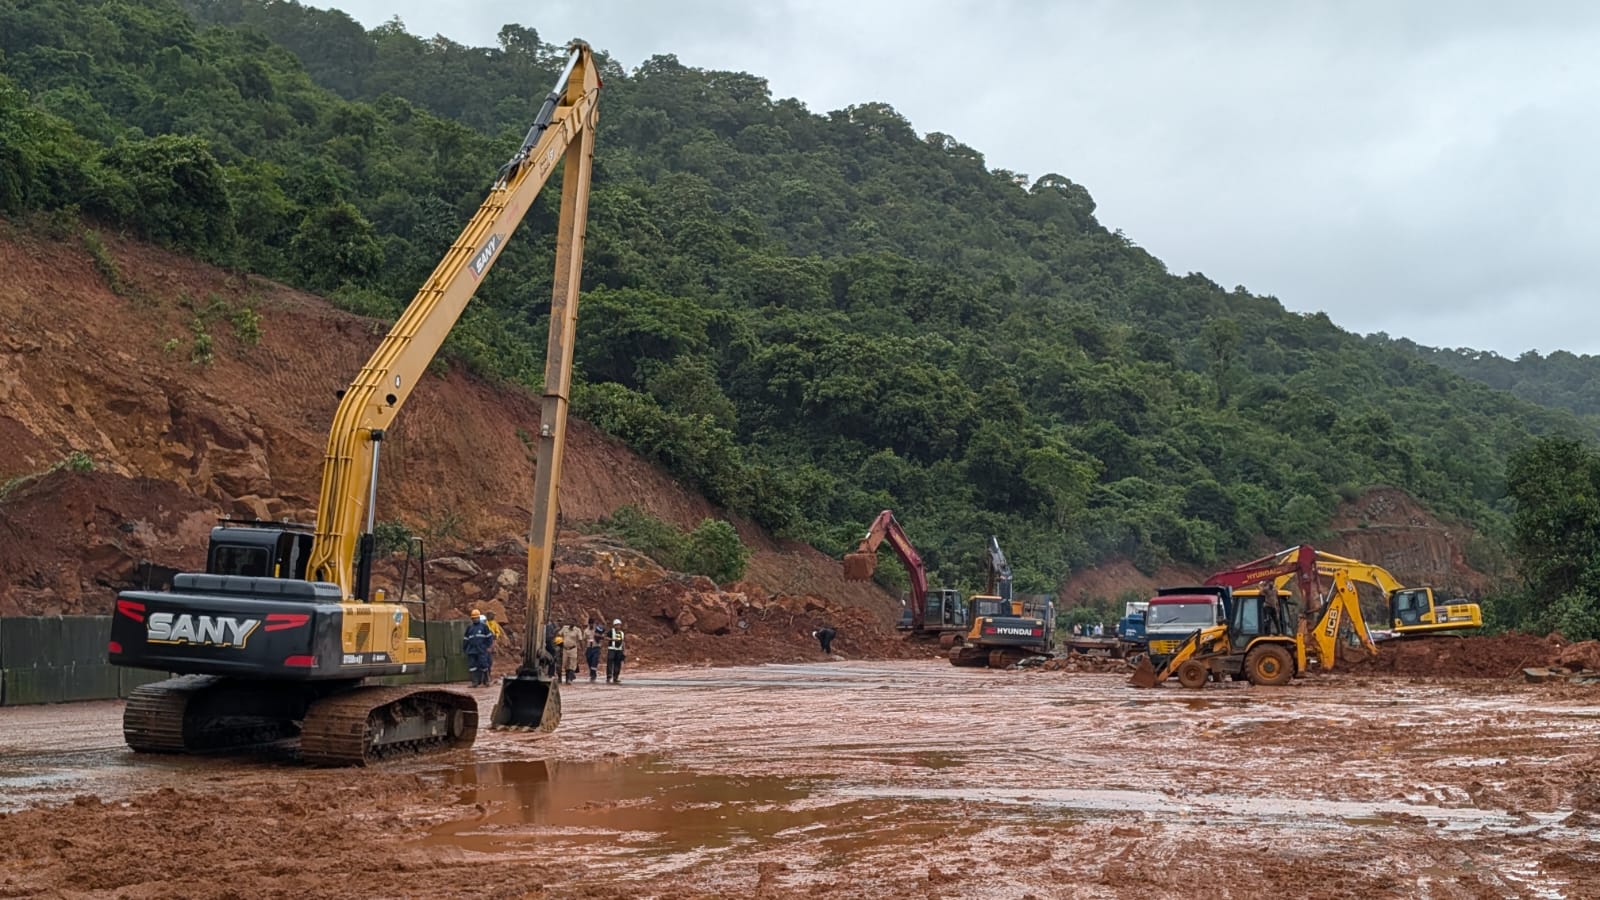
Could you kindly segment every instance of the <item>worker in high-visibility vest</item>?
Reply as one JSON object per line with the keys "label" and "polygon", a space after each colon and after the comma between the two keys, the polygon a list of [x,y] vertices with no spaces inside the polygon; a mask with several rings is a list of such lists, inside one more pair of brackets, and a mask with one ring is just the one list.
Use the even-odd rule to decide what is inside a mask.
{"label": "worker in high-visibility vest", "polygon": [[625,657],[624,646],[625,636],[620,619],[614,619],[612,626],[607,635],[607,683],[620,683],[620,673]]}

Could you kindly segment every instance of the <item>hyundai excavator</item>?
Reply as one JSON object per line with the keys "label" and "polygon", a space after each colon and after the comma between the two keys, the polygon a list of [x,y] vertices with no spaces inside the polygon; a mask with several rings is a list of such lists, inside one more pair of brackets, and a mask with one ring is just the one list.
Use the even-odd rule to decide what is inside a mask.
{"label": "hyundai excavator", "polygon": [[968,604],[968,629],[962,640],[949,649],[949,660],[953,666],[1007,668],[1029,657],[1051,656],[1051,642],[1055,617],[1053,603],[1047,596],[1025,601],[1014,596],[1012,570],[995,537],[991,535],[986,562],[986,586],[984,592],[970,598]]}
{"label": "hyundai excavator", "polygon": [[914,639],[936,639],[946,648],[959,641],[966,628],[967,614],[956,591],[946,588],[929,590],[924,563],[903,528],[890,510],[883,510],[875,519],[855,550],[844,556],[844,575],[847,580],[860,581],[870,580],[876,566],[878,548],[886,541],[905,567],[910,581],[910,601],[898,626]]}
{"label": "hyundai excavator", "polygon": [[[422,672],[428,654],[425,639],[411,637],[409,607],[389,600],[371,584],[379,455],[386,432],[557,164],[565,161],[553,292],[552,337],[560,324],[565,343],[552,343],[551,370],[568,375],[599,82],[588,45],[576,41],[569,48],[565,67],[518,150],[498,172],[487,198],[340,400],[327,443],[315,526],[228,521],[212,529],[204,573],[177,574],[169,592],[130,591],[118,594],[108,650],[111,664],[178,673],[178,677],[136,688],[125,705],[124,737],[134,751],[186,753],[246,748],[298,737],[301,760],[323,765],[361,765],[384,758],[471,745],[478,729],[477,701],[464,693],[428,686],[382,686],[373,679]],[[551,519],[568,378],[547,376],[539,486],[529,558],[529,645],[543,628],[549,525],[540,535],[540,513]],[[559,695],[552,681],[540,693],[537,724],[552,727],[559,718]]]}
{"label": "hyundai excavator", "polygon": [[[1390,573],[1382,567],[1318,550],[1314,553],[1317,574],[1330,577],[1344,571],[1352,581],[1372,585],[1382,592],[1392,634],[1399,637],[1482,630],[1482,612],[1478,604],[1470,602],[1444,602],[1437,600],[1431,587],[1406,588]],[[1286,577],[1278,582],[1280,590]]]}

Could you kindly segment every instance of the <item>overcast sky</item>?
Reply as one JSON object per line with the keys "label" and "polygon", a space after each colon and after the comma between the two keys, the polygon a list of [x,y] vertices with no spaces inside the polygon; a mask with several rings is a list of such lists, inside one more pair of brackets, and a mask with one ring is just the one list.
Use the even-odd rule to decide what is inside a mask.
{"label": "overcast sky", "polygon": [[1161,258],[1175,274],[1200,271],[1221,285],[1277,296],[1290,310],[1325,311],[1347,330],[1405,336],[1432,346],[1467,346],[1512,356],[1529,349],[1600,353],[1600,211],[1600,3],[1463,0],[1345,0],[1341,2],[1042,0],[551,0],[528,4],[472,0],[307,0],[343,9],[370,28],[398,14],[412,33],[490,47],[505,22],[528,25],[553,44],[581,36],[631,70],[653,54],[672,53],[689,66],[745,71],[767,78],[775,98],[796,97],[818,114],[859,102],[887,101],[921,132],[943,131],[983,153],[989,165],[1037,176],[1056,171],[1090,189],[1101,221]]}

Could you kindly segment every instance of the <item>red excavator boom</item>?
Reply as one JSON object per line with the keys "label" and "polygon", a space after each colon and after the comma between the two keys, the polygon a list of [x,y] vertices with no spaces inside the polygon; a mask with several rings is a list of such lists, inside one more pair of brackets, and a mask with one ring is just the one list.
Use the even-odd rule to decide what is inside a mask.
{"label": "red excavator boom", "polygon": [[890,510],[884,510],[877,517],[855,550],[845,555],[844,570],[846,579],[861,581],[870,579],[876,565],[878,548],[886,539],[905,567],[910,579],[912,629],[919,632],[923,629],[926,610],[927,578],[923,562],[910,540]]}

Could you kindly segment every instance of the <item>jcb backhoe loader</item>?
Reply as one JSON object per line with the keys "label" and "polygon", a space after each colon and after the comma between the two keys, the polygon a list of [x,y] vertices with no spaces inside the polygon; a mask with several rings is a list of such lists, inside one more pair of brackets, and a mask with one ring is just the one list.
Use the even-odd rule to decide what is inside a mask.
{"label": "jcb backhoe loader", "polygon": [[[124,715],[124,738],[135,751],[192,752],[246,746],[298,736],[302,760],[324,764],[361,764],[385,756],[470,745],[478,728],[477,702],[469,695],[433,687],[381,687],[370,679],[420,672],[426,661],[425,640],[410,636],[410,612],[371,587],[379,452],[386,431],[558,162],[565,160],[551,335],[561,323],[564,348],[570,348],[599,82],[587,44],[571,45],[566,65],[520,148],[500,170],[484,203],[342,397],[327,441],[316,527],[274,523],[227,523],[212,530],[205,572],[176,575],[171,592],[124,591],[116,601],[109,650],[110,663],[178,673],[182,676],[135,689]],[[547,378],[542,440],[540,479],[543,508],[551,507],[565,410],[566,378]],[[529,647],[543,626],[549,527],[529,549]],[[553,727],[559,716],[559,699],[553,682],[542,693],[538,725]],[[570,359],[552,353],[551,370],[570,371]],[[518,703],[517,713],[532,721],[532,698]]]}
{"label": "jcb backhoe loader", "polygon": [[[1257,685],[1283,686],[1308,667],[1308,640],[1320,668],[1326,671],[1336,669],[1340,644],[1347,629],[1354,634],[1364,651],[1374,656],[1377,652],[1360,610],[1359,599],[1346,574],[1336,573],[1331,591],[1318,608],[1297,618],[1292,600],[1271,590],[1227,594],[1225,621],[1192,631],[1157,671],[1145,660],[1129,682],[1140,687],[1158,687],[1175,673],[1184,687],[1199,688],[1216,677],[1242,677]],[[1163,601],[1184,602],[1184,595],[1154,598],[1149,609],[1158,616]],[[1296,627],[1296,621],[1310,618],[1310,627]]]}

